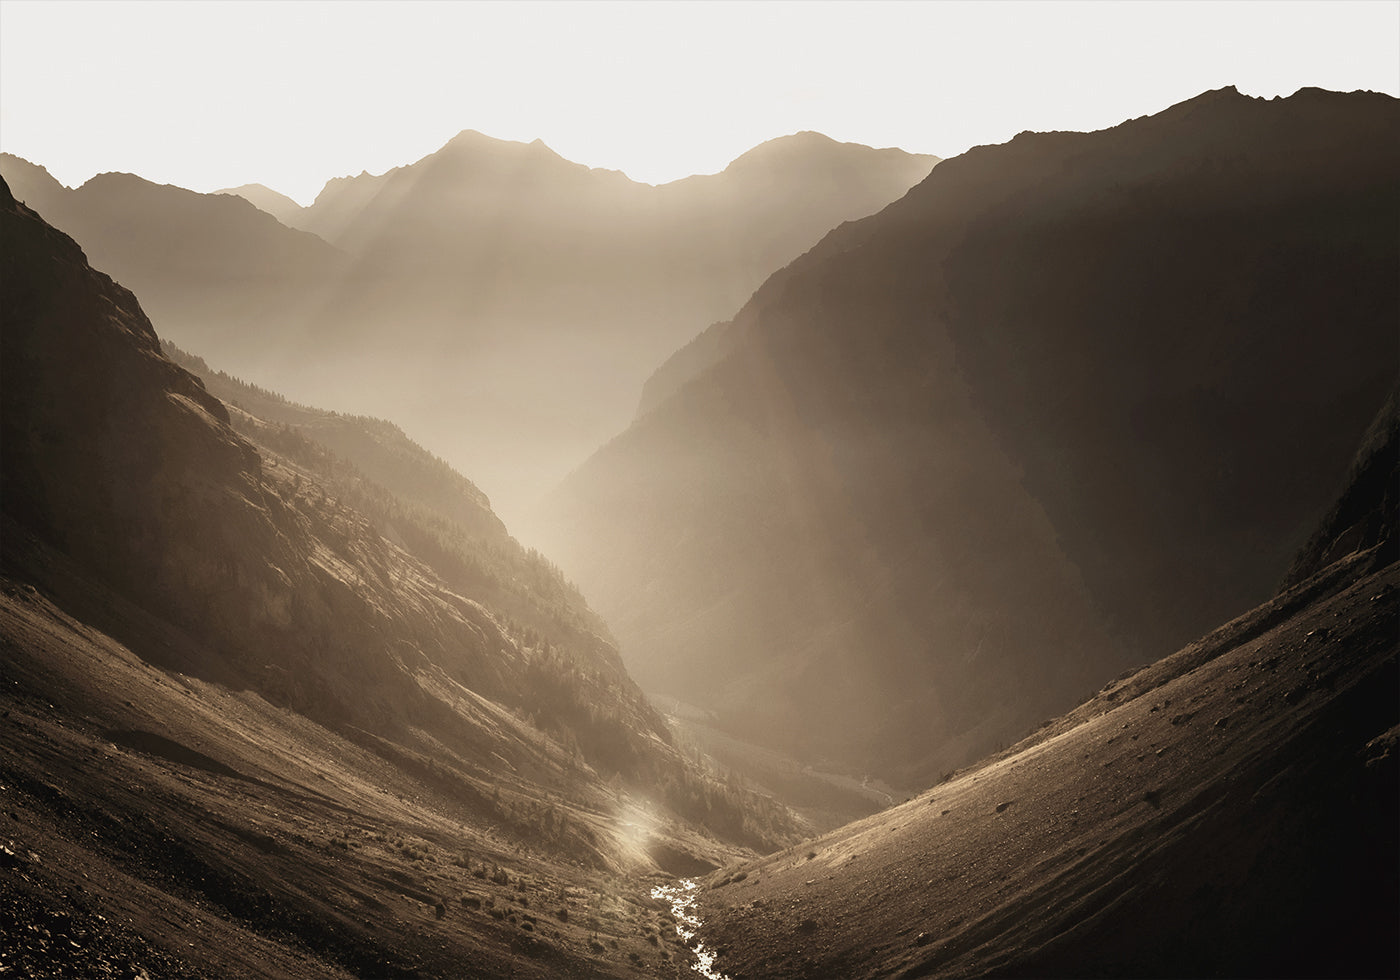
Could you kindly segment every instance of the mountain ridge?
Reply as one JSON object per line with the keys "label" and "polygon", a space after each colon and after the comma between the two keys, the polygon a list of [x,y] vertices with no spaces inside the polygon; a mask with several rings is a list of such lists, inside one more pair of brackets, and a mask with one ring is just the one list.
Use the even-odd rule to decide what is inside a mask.
{"label": "mountain ridge", "polygon": [[[126,190],[105,199],[102,181],[39,203],[41,211],[84,244],[95,261],[137,290],[170,339],[240,376],[310,404],[393,419],[485,486],[516,528],[529,499],[542,493],[631,415],[648,372],[699,327],[731,313],[775,265],[788,261],[839,220],[868,213],[904,192],[936,159],[837,144],[836,162],[797,167],[800,152],[746,177],[715,175],[652,186],[565,160],[543,144],[511,143],[466,131],[432,154],[382,174],[332,179],[293,223],[320,235],[270,225],[256,232],[216,198],[189,198],[173,189],[134,212],[122,203]],[[355,382],[366,370],[376,373],[375,386]],[[457,425],[445,415],[496,423]]]}
{"label": "mountain ridge", "polygon": [[[1224,90],[1096,134],[1028,134],[945,161],[903,198],[870,217],[840,226],[765,283],[722,332],[722,348],[574,473],[552,503],[553,532],[541,540],[612,624],[642,684],[655,691],[710,685],[689,701],[725,714],[725,724],[814,747],[890,724],[860,767],[900,744],[948,744],[945,768],[1033,722],[1038,697],[1071,698],[1258,600],[1276,584],[1343,477],[1355,441],[1393,381],[1396,242],[1385,216],[1397,213],[1395,99],[1306,91],[1288,100],[1255,100]],[[854,711],[856,679],[899,699],[918,695],[943,722]],[[960,663],[989,656],[1003,665],[973,684]],[[931,660],[940,663],[942,699],[922,687]],[[1021,546],[1035,549],[1035,564],[998,563]],[[973,698],[983,709],[961,720],[948,705]],[[788,719],[806,715],[824,723],[794,736]],[[873,667],[841,649],[869,651]],[[1087,672],[1059,675],[1049,662]]]}
{"label": "mountain ridge", "polygon": [[[685,767],[662,720],[627,676],[602,624],[544,560],[519,548],[468,482],[455,478],[472,506],[493,519],[420,526],[395,498],[300,435],[225,406],[197,378],[162,356],[155,332],[130,293],[90,267],[76,244],[15,202],[4,187],[7,328],[4,338],[5,514],[19,529],[5,535],[8,574],[26,574],[62,596],[61,579],[48,580],[46,549],[56,549],[129,601],[223,654],[214,673],[224,683],[231,678],[324,726],[394,737],[420,727],[450,747],[467,736],[451,705],[476,698],[529,714],[542,739],[554,739],[623,781],[666,779],[685,793]],[[407,543],[397,547],[375,530],[392,517]],[[395,464],[371,460],[381,473]]]}

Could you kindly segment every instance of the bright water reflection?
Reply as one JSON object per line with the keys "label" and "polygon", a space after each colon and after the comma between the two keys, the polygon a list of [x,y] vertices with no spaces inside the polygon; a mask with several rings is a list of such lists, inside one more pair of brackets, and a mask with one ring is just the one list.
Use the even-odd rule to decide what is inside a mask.
{"label": "bright water reflection", "polygon": [[[676,932],[688,946],[699,930],[701,923],[699,917],[693,911],[697,895],[697,884],[691,879],[681,879],[676,885],[658,886],[651,890],[651,897],[667,901],[676,920]],[[715,971],[713,966],[715,954],[704,947],[703,943],[695,943],[691,948],[697,961],[691,968],[707,980],[731,980],[725,975]]]}

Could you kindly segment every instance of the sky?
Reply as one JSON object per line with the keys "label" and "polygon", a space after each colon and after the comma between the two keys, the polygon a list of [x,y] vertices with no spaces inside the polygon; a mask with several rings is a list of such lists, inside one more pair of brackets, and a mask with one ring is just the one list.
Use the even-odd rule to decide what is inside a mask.
{"label": "sky", "polygon": [[1400,93],[1400,2],[1356,2],[955,2],[529,3],[223,2],[149,3],[0,0],[0,148],[42,165],[69,187],[104,171],[122,171],[204,192],[258,181],[307,205],[329,178],[405,165],[431,153],[464,128],[522,142],[539,138],[567,159],[653,183],[719,170],[740,153],[770,138],[814,129],[839,140],[952,156],[975,145],[1002,142],[1025,130],[1094,130],[1151,113],[1210,89],[1233,84],[1250,96],[1288,95],[1304,86]]}

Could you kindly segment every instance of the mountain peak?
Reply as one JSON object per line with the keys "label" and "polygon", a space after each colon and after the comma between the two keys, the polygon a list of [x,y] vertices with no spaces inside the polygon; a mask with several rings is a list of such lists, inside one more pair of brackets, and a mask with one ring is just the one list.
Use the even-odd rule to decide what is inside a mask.
{"label": "mountain peak", "polygon": [[912,153],[899,148],[873,148],[864,144],[839,141],[817,131],[801,131],[771,139],[747,151],[736,158],[725,168],[726,172],[735,173],[766,168],[816,165],[829,166],[832,161],[845,160],[877,154],[883,157],[925,162],[930,169],[940,159],[931,155]]}
{"label": "mountain peak", "polygon": [[261,210],[270,214],[289,227],[299,227],[298,221],[304,220],[305,208],[294,200],[260,183],[252,183],[220,190],[213,193],[243,198]]}
{"label": "mountain peak", "polygon": [[16,199],[25,202],[39,212],[52,216],[59,203],[69,190],[49,173],[46,168],[9,153],[0,153],[0,168]]}

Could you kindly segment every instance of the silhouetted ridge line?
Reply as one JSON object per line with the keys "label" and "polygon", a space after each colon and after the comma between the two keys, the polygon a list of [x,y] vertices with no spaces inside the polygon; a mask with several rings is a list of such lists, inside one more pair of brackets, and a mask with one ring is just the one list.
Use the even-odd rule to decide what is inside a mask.
{"label": "silhouetted ridge line", "polygon": [[1400,115],[1393,97],[1305,90],[1287,99],[1253,99],[1226,88],[1097,133],[1030,133],[941,162],[926,179],[874,216],[842,225],[764,283],[734,318],[708,331],[657,371],[635,423],[575,472],[548,505],[552,528],[544,543],[612,625],[642,684],[717,712],[725,729],[781,748],[918,783],[1009,740],[1133,663],[1159,655],[1270,595],[1342,480],[1357,440],[1394,378],[1400,249]]}

